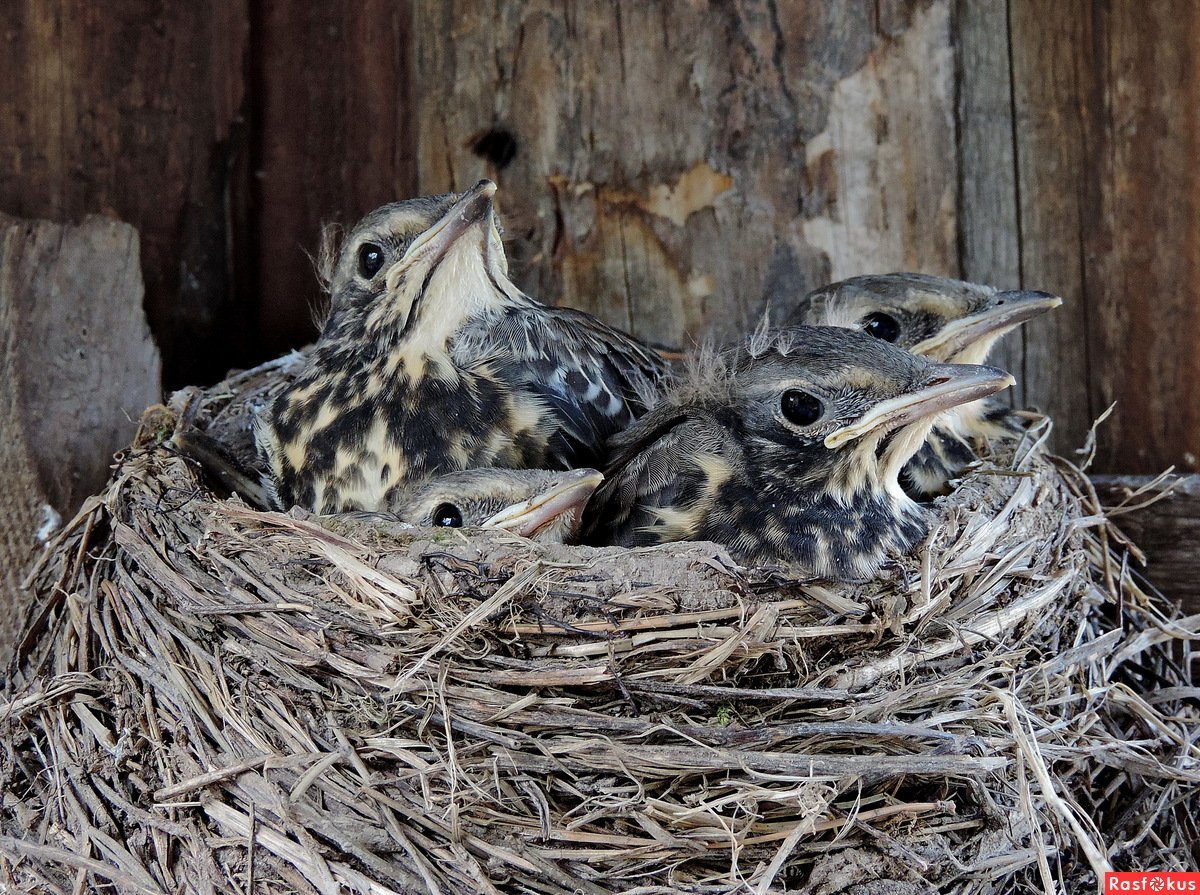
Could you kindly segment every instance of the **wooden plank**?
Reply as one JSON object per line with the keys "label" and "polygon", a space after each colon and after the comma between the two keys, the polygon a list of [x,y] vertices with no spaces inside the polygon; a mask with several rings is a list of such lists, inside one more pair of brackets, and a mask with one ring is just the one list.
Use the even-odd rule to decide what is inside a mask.
{"label": "wooden plank", "polygon": [[1061,293],[1068,300],[1064,309],[1026,328],[1025,375],[1031,397],[1056,417],[1060,450],[1080,444],[1092,418],[1115,400],[1117,410],[1100,433],[1097,469],[1152,474],[1170,465],[1192,472],[1200,467],[1200,404],[1193,398],[1200,387],[1200,360],[1192,349],[1200,317],[1200,177],[1194,161],[1200,142],[1200,122],[1178,112],[1200,104],[1200,9],[1193,4],[1092,4],[1077,0],[1056,4],[1011,0],[1011,11],[1021,223],[1023,283]]}
{"label": "wooden plank", "polygon": [[855,0],[842,4],[601,4],[511,3],[345,0],[296,8],[281,2],[126,0],[105,4],[16,0],[0,7],[6,52],[0,58],[0,208],[25,216],[74,219],[91,210],[117,215],[140,227],[149,317],[166,353],[168,384],[214,379],[224,368],[305,340],[317,291],[308,260],[321,219],[351,220],[381,202],[418,190],[438,190],[498,177],[519,281],[538,296],[577,305],[675,348],[702,334],[730,337],[754,322],[765,302],[787,301],[822,279],[873,269],[912,267],[1061,292],[1068,306],[1032,324],[997,357],[1014,368],[1029,400],[1056,415],[1061,449],[1078,445],[1093,417],[1115,399],[1118,411],[1102,432],[1098,468],[1129,471],[1200,468],[1200,364],[1188,341],[1200,323],[1200,213],[1196,165],[1200,120],[1182,113],[1200,101],[1200,8],[1193,4],[932,0]]}
{"label": "wooden plank", "polygon": [[[1008,22],[1008,2],[981,3],[970,0],[957,0],[954,11],[958,126],[959,224],[959,266],[962,278],[1003,288],[1017,288],[1021,282],[1012,84]],[[1021,336],[1013,335],[996,347],[990,361],[1018,374],[1024,367],[1024,351]],[[1019,381],[1008,397],[1018,406],[1026,405],[1024,381]]]}
{"label": "wooden plank", "polygon": [[262,301],[257,313],[263,358],[311,340],[315,333],[311,310],[321,296],[310,255],[316,255],[322,222],[335,221],[348,225],[373,207],[416,193],[409,79],[411,12],[407,3],[390,0],[346,0],[308,5],[269,0],[254,7],[254,44],[250,59],[255,98],[255,178],[247,239],[252,246],[253,292]]}
{"label": "wooden plank", "polygon": [[37,531],[55,512],[64,518],[75,511],[85,497],[97,491],[107,479],[113,453],[127,445],[144,408],[159,398],[160,362],[143,314],[138,235],[129,225],[93,216],[76,226],[24,221],[0,215],[0,426],[0,507],[0,628],[0,664],[19,618],[17,585]]}
{"label": "wooden plank", "polygon": [[[954,90],[949,1],[821,4],[651,4],[479,3],[472,0],[415,0],[413,36],[419,182],[423,192],[464,187],[484,175],[499,181],[499,201],[513,245],[511,268],[521,286],[542,299],[584,308],[653,342],[678,348],[703,335],[733,338],[757,321],[766,303],[787,302],[828,277],[892,268],[918,268],[949,274],[957,270]],[[478,134],[511,134],[517,152],[505,165],[479,151]]]}
{"label": "wooden plank", "polygon": [[1116,3],[1096,5],[1091,46],[1086,114],[1089,125],[1085,174],[1089,204],[1084,239],[1091,333],[1093,406],[1100,408],[1118,402],[1111,421],[1102,432],[1098,461],[1106,470],[1155,474],[1169,465],[1188,471],[1200,470],[1200,358],[1195,350],[1200,324],[1200,170],[1195,163],[1200,146],[1200,120],[1185,111],[1200,108],[1200,7],[1192,3]]}
{"label": "wooden plank", "polygon": [[1082,189],[1088,166],[1087,125],[1081,115],[1089,92],[1085,74],[1091,61],[1092,4],[1079,0],[1051,4],[1010,0],[1010,19],[1022,285],[1061,294],[1065,306],[1023,327],[1024,363],[1017,375],[1024,383],[1027,402],[1051,414],[1056,420],[1055,445],[1063,451],[1082,445],[1091,422],[1103,408],[1095,406],[1088,384],[1093,373],[1088,326],[1094,284],[1087,281],[1083,236],[1089,212]]}
{"label": "wooden plank", "polygon": [[238,201],[231,193],[245,159],[245,131],[241,118],[247,26],[246,0],[220,0],[202,5],[185,0],[119,0],[101,5],[83,0],[14,0],[0,5],[0,31],[6,36],[0,59],[0,161],[0,209],[24,217],[74,221],[93,211],[121,218],[139,229],[147,292],[146,309],[168,360],[167,381],[173,385],[219,378],[229,364],[241,358],[249,344],[248,317],[232,289],[229,218]]}
{"label": "wooden plank", "polygon": [[[1166,489],[1169,495],[1143,509],[1115,515],[1115,522],[1147,556],[1144,573],[1150,582],[1170,599],[1180,601],[1186,614],[1200,612],[1200,519],[1200,475],[1175,476],[1131,502],[1131,506],[1147,502]],[[1129,501],[1131,495],[1146,487],[1152,479],[1147,476],[1097,476],[1092,479],[1104,504],[1113,507]]]}

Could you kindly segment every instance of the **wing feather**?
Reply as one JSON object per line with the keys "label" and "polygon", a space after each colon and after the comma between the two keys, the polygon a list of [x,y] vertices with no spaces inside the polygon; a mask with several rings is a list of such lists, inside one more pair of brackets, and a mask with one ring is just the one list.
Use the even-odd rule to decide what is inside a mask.
{"label": "wing feather", "polygon": [[508,307],[501,314],[485,316],[462,332],[454,347],[455,360],[461,363],[485,365],[503,380],[536,396],[547,407],[556,424],[550,428],[548,453],[550,462],[567,467],[594,466],[603,461],[606,440],[646,411],[650,396],[667,376],[667,362],[632,337],[608,327],[590,315],[577,310],[534,305]]}
{"label": "wing feather", "polygon": [[652,411],[632,426],[610,439],[610,461],[605,471],[605,480],[589,503],[583,536],[586,543],[597,545],[646,546],[680,538],[683,533],[667,529],[664,511],[674,511],[687,517],[706,496],[706,473],[695,461],[699,454],[724,455],[726,447],[720,428],[705,415],[671,406],[664,406]]}

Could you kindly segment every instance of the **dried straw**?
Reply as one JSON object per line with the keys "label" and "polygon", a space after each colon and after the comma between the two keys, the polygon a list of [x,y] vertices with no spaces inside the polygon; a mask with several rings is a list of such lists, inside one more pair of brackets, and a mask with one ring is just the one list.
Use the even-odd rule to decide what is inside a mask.
{"label": "dried straw", "polygon": [[1191,652],[1200,617],[1179,618],[1140,581],[1083,474],[1039,450],[1049,424],[1035,424],[1013,458],[987,465],[940,505],[940,521],[927,546],[870,586],[851,588],[789,579],[784,569],[743,570],[712,544],[634,551],[539,546],[504,535],[419,530],[256,511],[210,494],[193,464],[162,443],[181,419],[234,439],[287,363],[176,398],[172,410],[148,416],[105,493],[89,501],[42,556],[29,581],[40,600],[0,707],[0,891],[169,893],[439,893],[778,892],[851,893],[1085,891],[1107,869],[1195,869],[1200,858],[1200,713]]}

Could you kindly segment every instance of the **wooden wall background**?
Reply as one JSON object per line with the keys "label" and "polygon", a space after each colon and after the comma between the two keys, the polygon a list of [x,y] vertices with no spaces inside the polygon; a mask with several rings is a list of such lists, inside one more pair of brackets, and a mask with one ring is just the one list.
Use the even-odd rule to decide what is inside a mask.
{"label": "wooden wall background", "polygon": [[769,0],[562,3],[549,0],[331,0],[321,4],[264,0],[112,0],[12,0],[0,6],[0,212],[67,221],[95,212],[118,217],[139,229],[148,319],[163,353],[166,385],[213,380],[229,366],[248,364],[309,339],[316,284],[309,261],[322,219],[348,220],[398,195],[465,187],[483,175],[498,180],[518,279],[534,294],[583,307],[674,348],[703,333],[731,334],[756,319],[766,302],[785,301],[821,281],[861,272],[908,268],[1056,291],[1068,300],[1058,315],[1029,326],[1004,357],[1022,382],[1018,397],[1057,415],[1063,448],[1081,443],[1092,419],[1114,400],[1118,410],[1102,432],[1098,468],[1130,474],[1196,466],[1200,447],[1200,213],[1200,72],[1200,7],[1180,0],[850,0],[834,4]]}

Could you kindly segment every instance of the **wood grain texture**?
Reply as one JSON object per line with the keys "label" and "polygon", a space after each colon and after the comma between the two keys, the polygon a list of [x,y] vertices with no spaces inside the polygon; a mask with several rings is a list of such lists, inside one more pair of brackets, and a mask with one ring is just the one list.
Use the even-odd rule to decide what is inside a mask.
{"label": "wood grain texture", "polygon": [[1010,14],[1019,181],[1022,278],[1025,285],[1060,292],[1068,302],[1059,312],[1026,329],[1023,367],[1030,397],[1058,420],[1060,448],[1080,444],[1090,420],[1115,401],[1117,410],[1101,432],[1097,468],[1153,474],[1170,465],[1195,471],[1200,450],[1200,364],[1193,349],[1200,316],[1200,180],[1195,163],[1200,144],[1200,123],[1183,109],[1195,109],[1200,98],[1200,10],[1192,4],[1085,3],[1078,0],[1057,4],[1012,0]]}
{"label": "wood grain texture", "polygon": [[1184,3],[886,0],[815,4],[744,0],[722,4],[337,0],[321,5],[221,0],[199,5],[176,0],[16,0],[0,6],[0,211],[69,221],[95,211],[128,220],[141,231],[147,312],[166,357],[167,384],[204,381],[307,340],[318,290],[310,262],[322,220],[352,221],[374,205],[408,194],[467,186],[483,175],[498,179],[518,281],[539,297],[583,307],[658,343],[678,348],[705,334],[729,338],[757,321],[761,311],[832,277],[903,267],[1059,292],[1068,304],[1010,339],[997,355],[1021,380],[1014,397],[1054,413],[1061,450],[1079,445],[1094,417],[1114,400],[1118,409],[1102,434],[1097,468],[1130,472],[1197,468],[1200,451],[1200,362],[1192,348],[1200,317],[1200,117],[1200,6]]}
{"label": "wood grain texture", "polygon": [[137,233],[130,226],[95,216],[76,226],[24,221],[0,215],[0,383],[0,466],[6,473],[0,480],[0,585],[0,655],[17,619],[18,583],[36,532],[47,519],[46,507],[66,518],[107,480],[113,454],[128,444],[144,407],[159,400],[160,362],[142,310],[143,293]]}
{"label": "wood grain texture", "polygon": [[1013,0],[1010,9],[1014,116],[1022,285],[1062,295],[1065,306],[1022,329],[1024,353],[1019,378],[1024,382],[1027,402],[1051,414],[1056,420],[1056,444],[1062,451],[1082,444],[1092,420],[1104,408],[1096,407],[1088,386],[1092,374],[1083,233],[1089,212],[1079,179],[1087,164],[1087,123],[1079,113],[1086,103],[1087,79],[1082,59],[1090,45],[1090,4],[1078,0],[1046,5]]}
{"label": "wood grain texture", "polygon": [[1200,359],[1196,352],[1200,315],[1200,123],[1195,112],[1200,106],[1200,8],[1193,3],[1115,3],[1094,5],[1090,54],[1082,56],[1089,75],[1086,114],[1088,144],[1084,170],[1079,177],[1088,203],[1084,229],[1085,281],[1090,316],[1091,386],[1094,408],[1118,403],[1110,425],[1102,431],[1100,461],[1105,468],[1154,474],[1169,465],[1192,472],[1200,468]]}
{"label": "wood grain texture", "polygon": [[[1021,283],[1021,273],[1017,199],[1017,173],[1007,1],[983,3],[957,0],[954,11],[957,92],[959,205],[959,270],[962,278],[1003,288],[1017,288]],[[1014,335],[1000,342],[989,360],[1011,371],[1022,371],[1024,355],[1021,336]],[[1016,406],[1026,405],[1025,383],[1019,380],[1008,396]]]}
{"label": "wood grain texture", "polygon": [[[730,338],[755,322],[763,306],[789,301],[815,283],[863,272],[905,268],[960,275],[1004,287],[1042,288],[1065,296],[1065,307],[1032,323],[1001,346],[995,359],[1017,373],[1016,403],[1040,407],[1056,417],[1056,447],[1066,452],[1083,443],[1093,420],[1115,399],[1119,409],[1102,433],[1098,468],[1152,473],[1169,464],[1194,469],[1200,449],[1200,364],[1185,344],[1200,325],[1197,121],[1176,111],[1196,107],[1200,60],[1200,10],[1174,5],[1006,2],[852,3],[820,8],[747,1],[703,9],[686,4],[486,4],[416,2],[414,52],[419,181],[424,191],[460,188],[485,175],[499,180],[518,280],[534,294],[587,309],[652,341],[677,348],[702,335]],[[472,153],[472,137],[491,128],[513,133],[518,153],[506,167]]]}
{"label": "wood grain texture", "polygon": [[321,296],[311,257],[317,253],[322,222],[350,224],[373,207],[416,193],[414,146],[408,94],[411,12],[407,3],[390,0],[340,0],[312,5],[269,0],[253,7],[253,45],[249,76],[254,92],[254,178],[247,233],[253,276],[252,293],[257,296],[261,356],[268,357],[311,340],[316,335],[312,311]]}
{"label": "wood grain texture", "polygon": [[167,380],[173,384],[216,378],[247,348],[246,317],[230,282],[229,188],[244,154],[242,59],[246,49],[246,0],[220,0],[202,5],[180,0],[119,0],[101,5],[81,0],[14,0],[0,5],[0,32],[5,38],[0,69],[0,210],[25,217],[74,220],[98,211],[135,225],[140,234],[147,292],[146,309],[170,362]]}
{"label": "wood grain texture", "polygon": [[[751,2],[720,4],[598,4],[438,2],[418,0],[414,25],[419,184],[424,192],[465,187],[484,175],[497,180],[518,281],[532,294],[588,310],[653,342],[677,348],[700,336],[732,337],[755,323],[767,302],[788,301],[829,277],[904,266],[953,273],[956,260],[953,68],[949,2],[802,4]],[[472,152],[472,135],[502,128],[516,137],[517,155],[503,168]]]}
{"label": "wood grain texture", "polygon": [[1103,503],[1112,507],[1128,502],[1133,506],[1143,503],[1165,490],[1170,491],[1166,497],[1142,509],[1117,515],[1115,520],[1120,528],[1145,553],[1147,561],[1143,573],[1150,582],[1169,598],[1180,602],[1185,613],[1200,613],[1200,553],[1195,546],[1200,543],[1200,475],[1177,476],[1131,501],[1131,495],[1144,489],[1151,479],[1145,476],[1095,476],[1094,483]]}

